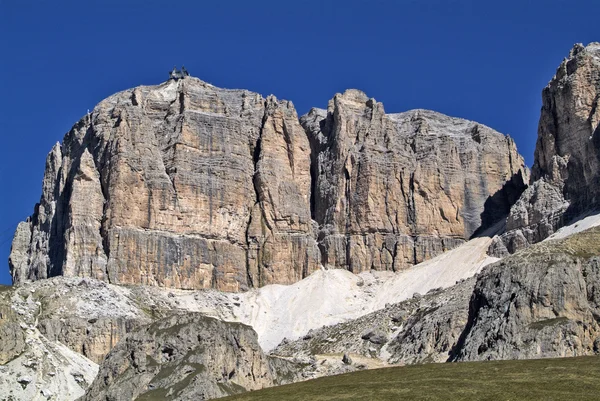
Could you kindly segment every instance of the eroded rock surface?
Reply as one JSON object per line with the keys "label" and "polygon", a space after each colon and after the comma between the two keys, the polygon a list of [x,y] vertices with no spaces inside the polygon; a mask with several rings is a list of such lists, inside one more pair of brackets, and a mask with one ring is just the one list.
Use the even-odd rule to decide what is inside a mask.
{"label": "eroded rock surface", "polygon": [[195,313],[189,313],[165,318],[132,333],[114,348],[101,366],[98,376],[83,399],[87,401],[112,399],[127,400],[151,400],[155,399],[170,400],[205,400],[271,386],[276,383],[269,361],[258,345],[256,334],[250,327],[237,323],[227,323]]}
{"label": "eroded rock surface", "polygon": [[74,400],[82,396],[97,374],[98,365],[80,354],[70,349],[58,341],[49,340],[38,330],[38,318],[42,312],[43,306],[33,288],[16,288],[2,287],[0,291],[0,398],[4,400],[24,401],[35,400]]}
{"label": "eroded rock surface", "polygon": [[270,283],[290,283],[300,280],[318,267],[319,253],[312,235],[309,201],[310,195],[310,145],[291,103],[247,91],[218,89],[193,77],[149,87],[140,87],[113,95],[100,103],[67,134],[62,145],[56,145],[47,158],[42,197],[28,226],[19,226],[11,257],[11,266],[15,283],[58,275],[89,277],[121,284],[134,283],[183,288],[215,288],[228,291],[237,291]]}
{"label": "eroded rock surface", "polygon": [[600,329],[597,319],[600,314],[599,304],[600,284],[600,228],[596,227],[562,240],[554,240],[540,243],[486,267],[478,277],[470,304],[469,321],[458,349],[455,360],[518,359],[576,356],[598,353]]}

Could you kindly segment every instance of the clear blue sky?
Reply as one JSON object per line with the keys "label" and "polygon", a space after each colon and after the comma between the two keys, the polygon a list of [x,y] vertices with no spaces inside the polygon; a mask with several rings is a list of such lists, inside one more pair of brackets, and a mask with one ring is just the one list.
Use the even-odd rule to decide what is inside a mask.
{"label": "clear blue sky", "polygon": [[541,97],[540,93],[574,43],[600,41],[600,1],[519,0],[497,1],[408,0],[388,1],[259,1],[184,1],[123,0],[103,1],[52,1],[0,0],[0,127],[2,135],[0,155],[0,283],[10,283],[7,260],[15,224],[29,216],[40,196],[45,156],[79,118],[101,100],[117,91],[143,84],[156,84],[165,80],[172,66],[184,64],[193,75],[220,87],[243,88],[292,100],[301,115],[313,106],[325,107],[329,98],[347,88],[357,88],[383,102],[388,113],[421,107],[481,122],[514,137],[529,166],[532,162]]}

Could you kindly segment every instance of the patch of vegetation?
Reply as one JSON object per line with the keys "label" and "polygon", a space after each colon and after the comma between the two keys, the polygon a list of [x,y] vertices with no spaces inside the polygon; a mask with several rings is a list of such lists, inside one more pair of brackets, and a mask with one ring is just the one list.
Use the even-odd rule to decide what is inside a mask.
{"label": "patch of vegetation", "polygon": [[233,382],[229,381],[228,382],[218,383],[217,384],[218,386],[224,393],[229,394],[238,394],[243,393],[247,390],[245,388]]}
{"label": "patch of vegetation", "polygon": [[162,388],[158,388],[158,389],[148,391],[140,395],[136,398],[136,401],[163,401],[168,399],[167,396],[169,389]]}
{"label": "patch of vegetation", "polygon": [[[198,375],[206,371],[206,367],[201,364],[191,363],[184,366],[192,369],[180,381],[169,387],[163,388],[158,388],[146,392],[140,395],[136,399],[136,401],[161,401],[171,399],[175,399],[181,391],[188,387],[193,379]],[[150,385],[155,384],[155,385],[160,381],[167,378],[173,374],[178,370],[182,368],[182,366],[173,364],[160,370],[158,374],[151,380]]]}
{"label": "patch of vegetation", "polygon": [[327,377],[228,397],[222,400],[252,401],[309,400],[315,401],[352,400],[543,400],[596,400],[600,391],[600,357],[586,357],[511,361],[473,362],[418,365],[361,371],[348,374]]}
{"label": "patch of vegetation", "polygon": [[565,239],[555,251],[561,251],[578,258],[587,259],[591,258],[591,257],[600,255],[600,227],[595,227],[571,236]]}
{"label": "patch of vegetation", "polygon": [[167,378],[172,375],[175,371],[180,369],[181,367],[179,365],[175,364],[171,364],[167,365],[163,365],[159,371],[150,382],[150,384],[154,384],[162,380]]}
{"label": "patch of vegetation", "polygon": [[12,290],[12,286],[4,285],[0,285],[0,293],[7,292],[11,290]]}
{"label": "patch of vegetation", "polygon": [[546,327],[549,327],[565,323],[569,321],[569,319],[565,317],[556,317],[558,318],[547,319],[535,322],[529,324],[529,328],[533,329],[540,330]]}
{"label": "patch of vegetation", "polygon": [[183,323],[176,324],[172,326],[160,327],[163,326],[163,321],[157,321],[159,322],[152,323],[149,327],[149,332],[157,335],[163,335],[167,337],[169,336],[173,336],[177,335],[179,331],[187,326],[187,322]]}

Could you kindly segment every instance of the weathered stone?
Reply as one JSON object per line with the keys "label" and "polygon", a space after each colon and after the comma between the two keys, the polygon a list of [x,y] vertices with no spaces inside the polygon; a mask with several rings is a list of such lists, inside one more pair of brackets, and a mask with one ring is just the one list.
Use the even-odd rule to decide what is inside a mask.
{"label": "weathered stone", "polygon": [[563,240],[540,243],[486,267],[478,277],[470,303],[468,321],[454,357],[455,360],[520,359],[547,357],[559,357],[588,355],[598,352],[597,343],[600,332],[597,318],[600,314],[600,259],[600,228],[593,228]]}
{"label": "weathered stone", "polygon": [[17,226],[12,244],[9,260],[10,272],[14,282],[21,282],[26,280],[29,269],[29,258],[28,251],[31,243],[32,231],[32,224],[29,219],[24,222],[20,222]]}
{"label": "weathered stone", "polygon": [[98,104],[92,113],[80,120],[48,156],[41,200],[32,218],[29,245],[23,246],[27,241],[27,227],[21,225],[15,238],[11,263],[15,283],[58,275],[91,277],[123,284],[137,283],[180,288],[213,288],[236,291],[271,283],[291,283],[301,279],[318,267],[320,254],[313,238],[310,214],[310,146],[291,103],[245,91],[218,89],[193,77],[149,87],[140,87],[115,94]]}
{"label": "weathered stone", "polygon": [[30,221],[18,227],[10,260],[14,284],[59,275],[95,278],[118,284],[141,284],[187,289],[214,288],[227,291],[240,291],[273,283],[288,284],[301,280],[324,264],[357,272],[369,270],[401,270],[453,248],[504,216],[522,189],[528,174],[512,140],[483,125],[422,110],[386,115],[381,105],[355,89],[335,96],[327,111],[314,109],[299,121],[292,103],[246,91],[220,89],[191,77],[120,92],[102,101],[65,136],[62,146],[57,144],[47,158],[41,199]]}
{"label": "weathered stone", "polygon": [[511,204],[518,198],[529,175],[512,140],[482,125],[424,110],[418,110],[397,114],[385,114],[382,104],[356,90],[349,90],[332,98],[327,110],[313,109],[300,120],[311,138],[313,165],[313,217],[321,227],[319,239],[323,263],[334,267],[345,267],[354,272],[369,270],[399,270],[426,260],[460,244],[507,214]]}
{"label": "weathered stone", "polygon": [[274,381],[269,362],[257,343],[256,334],[250,327],[237,323],[227,323],[198,314],[189,313],[185,315],[177,315],[158,321],[147,327],[134,332],[116,346],[103,363],[97,377],[83,399],[87,401],[111,399],[129,400],[138,399],[150,399],[205,400],[257,389],[273,385]]}
{"label": "weathered stone", "polygon": [[122,318],[96,318],[87,320],[76,317],[68,317],[59,319],[44,319],[38,322],[38,329],[48,340],[61,342],[72,350],[99,364],[120,339],[124,338],[127,333],[142,325],[143,320],[126,320]]}
{"label": "weathered stone", "polygon": [[0,365],[3,365],[17,357],[24,351],[26,346],[24,333],[14,312],[8,303],[0,302]]}

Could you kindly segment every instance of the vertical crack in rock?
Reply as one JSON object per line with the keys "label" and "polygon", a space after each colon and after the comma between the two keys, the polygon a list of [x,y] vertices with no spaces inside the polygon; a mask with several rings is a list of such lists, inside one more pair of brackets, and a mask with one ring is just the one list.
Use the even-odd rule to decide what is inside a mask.
{"label": "vertical crack in rock", "polygon": [[286,145],[288,158],[290,167],[292,173],[292,177],[294,177],[295,173],[294,164],[294,158],[293,147],[292,138],[288,130],[286,123],[284,119],[283,126],[283,132]]}
{"label": "vertical crack in rock", "polygon": [[408,212],[407,219],[408,217],[408,223],[413,233],[416,229],[417,219],[416,215],[415,200],[414,196],[415,194],[414,172],[410,172],[409,181],[409,193],[407,206]]}

